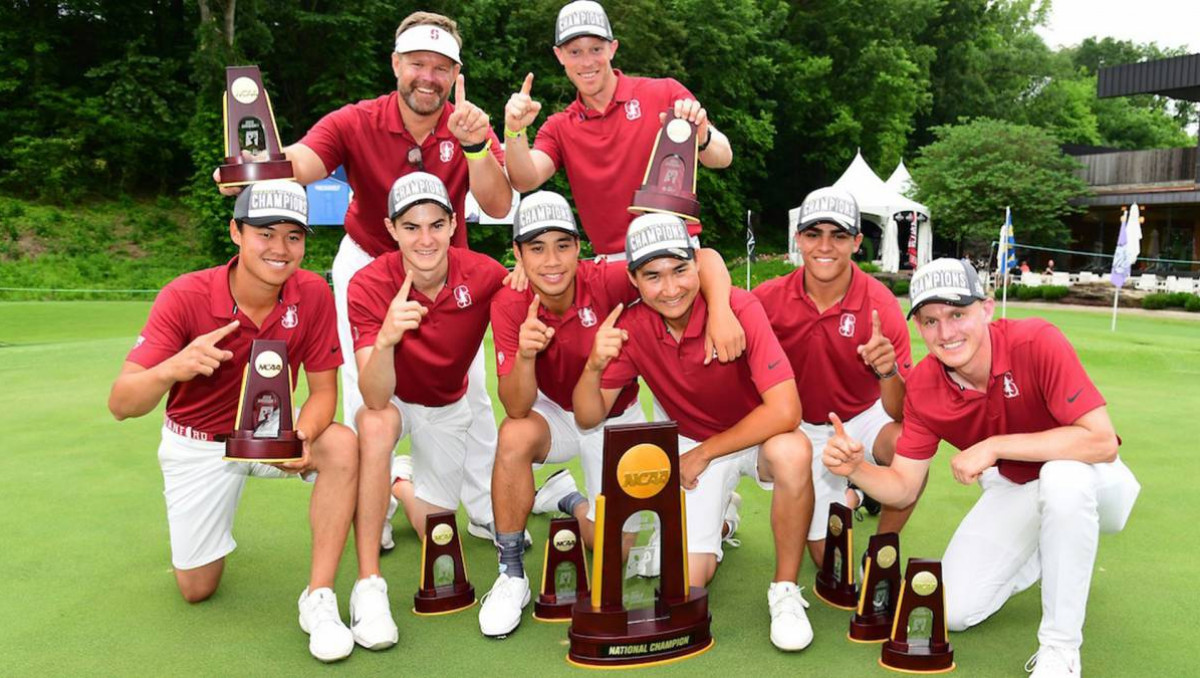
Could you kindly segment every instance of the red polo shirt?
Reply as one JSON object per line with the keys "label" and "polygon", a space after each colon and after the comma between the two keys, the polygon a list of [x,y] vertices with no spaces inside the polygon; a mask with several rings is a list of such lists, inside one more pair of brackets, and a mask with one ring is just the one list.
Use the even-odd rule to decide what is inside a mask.
{"label": "red polo shirt", "polygon": [[[995,435],[1039,432],[1071,424],[1085,414],[1105,404],[1105,400],[1087,375],[1074,350],[1060,330],[1042,319],[1032,318],[1021,320],[996,320],[989,325],[992,353],[991,380],[985,393],[964,389],[952,380],[942,364],[930,355],[914,368],[907,382],[903,429],[897,445],[897,453],[913,459],[930,459],[936,452],[940,440],[945,440],[961,451]],[[1000,473],[1014,482],[1022,484],[1037,479],[1042,463],[1001,460],[997,464]]]}
{"label": "red polo shirt", "polygon": [[[563,111],[550,116],[537,132],[533,148],[544,152],[553,162],[556,169],[565,165],[575,204],[584,230],[597,254],[612,254],[624,251],[627,226],[634,217],[628,210],[635,192],[641,187],[661,124],[659,114],[672,109],[676,100],[695,97],[675,79],[655,79],[626,76],[617,71],[617,85],[615,95],[603,112],[589,109],[579,97]],[[702,231],[699,223],[688,222],[689,233],[696,235]]]}
{"label": "red polo shirt", "polygon": [[625,310],[616,325],[628,331],[629,337],[620,354],[605,370],[600,383],[604,389],[622,388],[642,375],[669,417],[678,422],[680,434],[697,441],[702,441],[733,426],[762,403],[761,394],[779,383],[793,378],[794,374],[758,300],[748,292],[734,288],[731,295],[731,306],[745,332],[748,347],[741,357],[728,364],[714,360],[706,367],[704,350],[707,309],[703,295],[697,295],[686,329],[680,343],[670,334],[661,315],[641,302]]}
{"label": "red polo shirt", "polygon": [[[491,257],[453,246],[449,251],[447,282],[432,301],[413,287],[408,298],[418,302],[430,309],[417,329],[406,332],[395,348],[394,364],[396,377],[395,395],[405,402],[434,407],[452,404],[464,396],[467,385],[467,373],[483,339],[488,324],[490,302],[508,271]],[[381,256],[355,274],[350,283],[348,294],[348,313],[356,351],[374,344],[389,307],[406,278],[401,252],[397,251]]]}
{"label": "red polo shirt", "polygon": [[218,343],[217,348],[233,352],[233,358],[223,362],[211,376],[197,376],[188,382],[178,382],[170,388],[165,415],[181,425],[212,436],[225,436],[234,430],[244,369],[248,362],[253,339],[285,340],[293,390],[301,364],[308,374],[336,369],[342,362],[336,328],[336,317],[333,296],[326,282],[318,275],[303,269],[296,271],[283,285],[278,302],[261,327],[257,327],[235,304],[229,285],[229,272],[239,262],[236,256],[225,265],[182,275],[163,288],[155,300],[146,324],[126,359],[147,368],[151,368],[174,356],[199,336],[221,328],[236,319],[240,321],[240,326]]}
{"label": "red polo shirt", "polygon": [[[550,342],[535,360],[535,376],[539,390],[566,411],[573,411],[573,391],[589,357],[599,325],[618,303],[630,304],[638,298],[637,290],[629,281],[624,263],[598,263],[588,260],[579,262],[575,277],[575,295],[572,304],[562,316],[552,313],[543,305],[539,305],[538,318],[556,332]],[[511,373],[518,352],[520,327],[525,321],[534,293],[532,287],[521,293],[505,287],[496,294],[490,306],[498,376],[505,376]],[[613,417],[622,413],[637,399],[638,387],[635,381],[625,387],[612,408]]]}
{"label": "red polo shirt", "polygon": [[[396,178],[419,169],[407,161],[408,151],[418,144],[403,124],[398,103],[398,93],[394,91],[378,98],[347,105],[324,116],[299,142],[316,152],[328,172],[344,165],[354,196],[345,219],[345,232],[369,254],[374,257],[396,250],[396,245],[382,223],[387,217],[387,195]],[[439,177],[446,187],[456,213],[457,227],[451,244],[457,247],[467,247],[464,201],[468,190],[468,164],[458,140],[447,128],[447,119],[455,107],[447,101],[435,128],[420,145],[425,171]],[[503,151],[493,130],[489,129],[491,151],[503,165]]]}
{"label": "red polo shirt", "polygon": [[832,411],[845,421],[870,408],[880,397],[880,381],[858,354],[857,347],[868,342],[872,331],[872,310],[878,311],[884,336],[890,340],[895,350],[900,373],[906,380],[912,365],[910,341],[905,320],[895,296],[881,283],[852,265],[850,286],[844,298],[821,314],[804,289],[804,269],[800,268],[789,275],[764,282],[752,291],[762,303],[776,335],[788,356],[795,374],[806,422],[824,424]]}

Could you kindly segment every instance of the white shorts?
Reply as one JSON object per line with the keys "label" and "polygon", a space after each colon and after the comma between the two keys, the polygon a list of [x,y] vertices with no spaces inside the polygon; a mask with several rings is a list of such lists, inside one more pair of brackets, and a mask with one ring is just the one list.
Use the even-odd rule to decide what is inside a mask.
{"label": "white shorts", "polygon": [[[719,563],[723,557],[722,536],[725,509],[742,476],[753,477],[761,488],[769,491],[773,489],[773,483],[765,482],[758,475],[759,446],[755,446],[725,456],[711,463],[701,475],[696,488],[685,491],[688,553],[716,554]],[[678,444],[681,457],[697,446],[698,442],[679,435]]]}
{"label": "white shorts", "polygon": [[[274,478],[299,477],[267,464],[224,461],[225,443],[195,440],[176,434],[164,426],[158,456],[163,478],[173,565],[176,569],[194,569],[221,559],[237,547],[232,532],[235,513],[247,476]],[[305,479],[312,480],[316,474],[311,474]]]}
{"label": "white shorts", "polygon": [[[800,429],[810,440],[813,449],[812,472],[814,491],[814,512],[808,535],[808,541],[819,541],[825,538],[830,504],[834,502],[845,504],[846,478],[832,473],[822,462],[823,452],[827,442],[833,433],[832,425],[818,425],[802,422]],[[877,400],[871,407],[844,423],[847,434],[864,444],[864,461],[875,464],[872,452],[875,441],[882,428],[893,421],[883,407],[881,400]]]}
{"label": "white shorts", "polygon": [[[587,516],[589,520],[595,520],[595,498],[601,490],[604,431],[605,426],[640,423],[645,423],[645,417],[639,402],[635,401],[622,413],[608,419],[601,425],[589,430],[580,430],[576,424],[573,413],[567,411],[539,391],[532,409],[545,419],[550,430],[551,446],[544,463],[565,463],[576,456],[580,456],[589,508]],[[542,464],[535,464],[534,468],[540,468]]]}
{"label": "white shorts", "polygon": [[[406,436],[411,436],[411,452],[415,495],[421,500],[449,511],[457,510],[462,488],[472,470],[467,464],[467,431],[474,419],[466,396],[449,405],[433,407],[404,402],[394,395],[389,401],[401,414],[401,430],[397,443]],[[475,480],[490,483],[490,477]]]}

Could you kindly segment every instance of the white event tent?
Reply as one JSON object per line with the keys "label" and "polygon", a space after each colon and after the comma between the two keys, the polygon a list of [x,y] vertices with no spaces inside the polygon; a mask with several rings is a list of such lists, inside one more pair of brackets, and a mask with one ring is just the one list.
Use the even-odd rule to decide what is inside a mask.
{"label": "white event tent", "polygon": [[[886,183],[879,178],[862,157],[860,152],[834,185],[851,193],[859,204],[860,212],[880,224],[883,233],[880,257],[882,270],[895,273],[899,268],[901,250],[896,223],[893,218],[895,214],[905,212],[917,212],[926,216],[926,220],[918,225],[918,265],[926,263],[932,259],[932,234],[929,208],[904,196],[913,182],[902,160]],[[800,265],[799,254],[795,252],[794,237],[799,218],[799,207],[789,210],[789,240],[791,244],[793,264]]]}

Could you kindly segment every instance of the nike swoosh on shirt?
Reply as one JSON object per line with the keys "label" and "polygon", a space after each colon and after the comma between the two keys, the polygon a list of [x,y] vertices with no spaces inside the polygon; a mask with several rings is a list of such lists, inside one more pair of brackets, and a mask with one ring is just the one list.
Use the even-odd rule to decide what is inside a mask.
{"label": "nike swoosh on shirt", "polygon": [[1069,404],[1074,402],[1082,392],[1084,389],[1081,387],[1075,394],[1067,398],[1067,401]]}
{"label": "nike swoosh on shirt", "polygon": [[778,360],[774,362],[767,365],[769,370],[773,369],[777,366],[778,366],[781,361],[782,360]]}

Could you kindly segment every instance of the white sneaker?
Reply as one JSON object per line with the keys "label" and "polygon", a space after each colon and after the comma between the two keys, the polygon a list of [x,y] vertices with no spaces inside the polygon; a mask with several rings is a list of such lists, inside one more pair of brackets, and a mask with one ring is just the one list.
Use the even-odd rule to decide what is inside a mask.
{"label": "white sneaker", "polygon": [[488,594],[483,597],[479,617],[479,623],[482,634],[489,637],[505,637],[515,629],[521,621],[523,608],[530,602],[531,596],[528,578],[510,577],[506,574],[500,574]]}
{"label": "white sneaker", "polygon": [[561,469],[550,476],[537,491],[534,498],[532,514],[539,515],[558,511],[559,501],[573,492],[578,492],[577,486],[568,469]]}
{"label": "white sneaker", "polygon": [[398,630],[391,613],[386,581],[377,575],[371,575],[370,577],[357,581],[352,591],[350,603],[351,628],[355,642],[368,649],[375,650],[385,649],[396,644],[398,640]]}
{"label": "white sneaker", "polygon": [[789,651],[802,650],[810,644],[813,638],[813,631],[805,611],[810,605],[802,596],[802,588],[791,582],[772,582],[768,590],[768,601],[771,618],[770,637],[772,643],[780,650]]}
{"label": "white sneaker", "polygon": [[740,539],[734,537],[740,522],[740,515],[739,511],[742,501],[741,495],[736,492],[732,492],[724,514],[724,523],[729,527],[728,531],[722,538],[722,542],[734,548],[740,547],[741,543]]}
{"label": "white sneaker", "polygon": [[323,662],[334,662],[345,658],[350,655],[354,645],[353,635],[340,618],[336,596],[330,588],[320,588],[311,592],[306,588],[302,593],[298,601],[299,613],[299,623],[303,631],[310,635],[309,650],[313,657]]}
{"label": "white sneaker", "polygon": [[1025,669],[1032,674],[1032,678],[1081,678],[1081,666],[1079,650],[1042,645],[1026,664]]}
{"label": "white sneaker", "polygon": [[[499,548],[496,543],[492,524],[480,524],[469,520],[467,528],[468,534],[477,538],[490,541]],[[524,534],[524,544],[527,549],[532,546],[532,540],[529,532],[525,529]]]}
{"label": "white sneaker", "polygon": [[394,495],[389,495],[389,506],[386,515],[381,535],[381,550],[385,552],[391,551],[395,546],[392,521],[399,505],[398,501]]}

